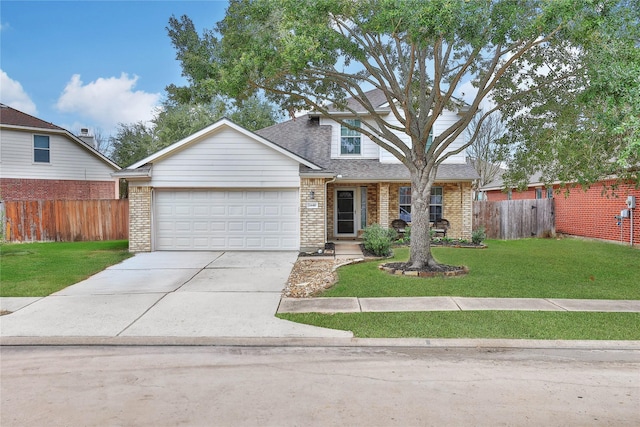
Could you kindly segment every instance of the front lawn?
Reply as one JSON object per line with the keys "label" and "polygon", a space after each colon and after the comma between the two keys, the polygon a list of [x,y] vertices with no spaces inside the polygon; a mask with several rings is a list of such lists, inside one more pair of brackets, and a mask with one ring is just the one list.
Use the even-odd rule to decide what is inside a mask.
{"label": "front lawn", "polygon": [[[525,239],[513,241],[487,241],[488,249],[470,249],[443,247],[433,249],[434,256],[441,263],[469,266],[470,272],[466,277],[422,278],[393,276],[376,268],[380,263],[408,260],[408,248],[398,248],[392,260],[370,262],[345,266],[338,270],[339,280],[337,284],[323,293],[321,297],[378,297],[445,296],[522,298],[617,299],[640,299],[639,273],[640,269],[640,250],[615,244],[569,239]],[[353,313],[321,314],[316,313],[278,314],[280,318],[316,326],[352,331],[356,337],[386,337],[543,339],[640,340],[640,313],[500,311]]]}
{"label": "front lawn", "polygon": [[128,241],[103,241],[101,242],[64,242],[5,244],[0,244],[0,297],[33,297],[46,296],[85,279],[94,274],[133,255],[128,252]]}
{"label": "front lawn", "polygon": [[369,262],[342,267],[338,270],[339,280],[337,284],[323,293],[322,297],[377,297],[442,296],[529,298],[612,299],[640,299],[639,275],[640,267],[640,250],[610,243],[586,241],[574,239],[523,239],[512,241],[487,241],[488,249],[473,249],[442,247],[433,248],[433,254],[438,261],[447,264],[468,266],[470,270],[468,275],[461,277],[437,278],[422,278],[393,276],[378,269],[378,265],[385,262],[406,261],[408,257],[408,248],[395,248],[396,256],[391,260]]}
{"label": "front lawn", "polygon": [[455,312],[409,312],[387,313],[345,313],[327,314],[309,313],[291,314],[287,313],[279,314],[280,318],[300,323],[335,329],[352,331],[357,338],[487,338],[516,339],[583,340],[640,340],[640,313],[559,312],[501,311],[457,311]]}

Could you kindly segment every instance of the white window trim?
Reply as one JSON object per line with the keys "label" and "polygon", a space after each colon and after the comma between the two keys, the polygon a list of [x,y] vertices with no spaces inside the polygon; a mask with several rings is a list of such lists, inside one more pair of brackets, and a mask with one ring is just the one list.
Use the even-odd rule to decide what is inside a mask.
{"label": "white window trim", "polygon": [[[358,135],[348,135],[342,136],[343,129],[346,129],[351,132],[357,132],[348,128],[341,123],[340,122],[338,148],[338,153],[340,157],[362,157],[363,153],[363,142],[362,133],[358,131]],[[359,153],[343,153],[343,146],[342,139],[344,138],[355,138],[359,139]],[[361,121],[358,119],[346,119],[354,122],[358,122],[358,126],[361,127]]]}
{"label": "white window trim", "polygon": [[[32,152],[31,150],[32,162],[33,164],[42,165],[51,165],[51,139],[50,135],[33,134],[32,139]],[[48,148],[44,149],[45,148],[40,148],[35,146],[36,142],[36,136],[42,137],[46,137],[48,140]],[[35,157],[36,150],[48,151],[48,161],[44,162],[45,161],[36,161],[36,155]]]}

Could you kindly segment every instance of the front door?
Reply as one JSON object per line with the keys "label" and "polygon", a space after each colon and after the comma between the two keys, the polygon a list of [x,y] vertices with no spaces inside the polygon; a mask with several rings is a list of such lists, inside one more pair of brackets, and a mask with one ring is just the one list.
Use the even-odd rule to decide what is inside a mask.
{"label": "front door", "polygon": [[338,189],[336,192],[336,234],[342,236],[355,236],[356,232],[356,193],[355,189]]}

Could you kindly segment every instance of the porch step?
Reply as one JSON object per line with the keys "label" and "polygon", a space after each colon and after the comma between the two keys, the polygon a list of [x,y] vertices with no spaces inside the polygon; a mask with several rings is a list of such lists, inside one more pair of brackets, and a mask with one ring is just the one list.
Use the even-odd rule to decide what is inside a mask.
{"label": "porch step", "polygon": [[335,242],[335,258],[359,258],[363,257],[363,254],[359,242]]}

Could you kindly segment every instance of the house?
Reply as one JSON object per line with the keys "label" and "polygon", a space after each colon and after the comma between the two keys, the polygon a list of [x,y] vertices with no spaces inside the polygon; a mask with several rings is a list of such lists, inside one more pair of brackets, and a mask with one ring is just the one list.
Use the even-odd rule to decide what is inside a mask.
{"label": "house", "polygon": [[627,197],[634,197],[637,205],[640,201],[640,188],[630,183],[619,184],[613,179],[607,179],[594,183],[586,190],[577,185],[567,189],[561,188],[559,182],[547,186],[540,180],[540,174],[534,174],[529,181],[527,188],[519,192],[514,189],[505,189],[505,185],[501,178],[497,179],[481,188],[485,200],[492,201],[554,198],[555,228],[557,233],[596,239],[626,243],[640,244],[640,211],[637,207],[631,210],[631,218],[621,216],[622,211],[630,212],[627,203]]}
{"label": "house", "polygon": [[[356,239],[366,226],[376,223],[388,228],[394,219],[402,218],[410,222],[411,196],[409,171],[398,160],[360,133],[343,128],[333,120],[311,113],[252,133],[225,118],[115,174],[128,180],[130,203],[130,251],[176,250],[318,250],[328,241],[339,239]],[[447,237],[471,238],[472,210],[472,182],[479,177],[461,154],[447,159],[438,169],[437,181],[432,190],[430,215],[433,221],[445,217],[451,224]],[[442,115],[435,124],[435,133],[447,127],[451,120],[456,120],[456,113],[452,111]],[[384,111],[384,98],[372,90],[369,99],[379,98],[380,111]]]}
{"label": "house", "polygon": [[62,128],[0,103],[0,197],[1,201],[55,199],[59,200],[82,199],[111,199],[118,198],[119,192],[118,180],[110,175],[121,168],[117,165],[79,138]]}

